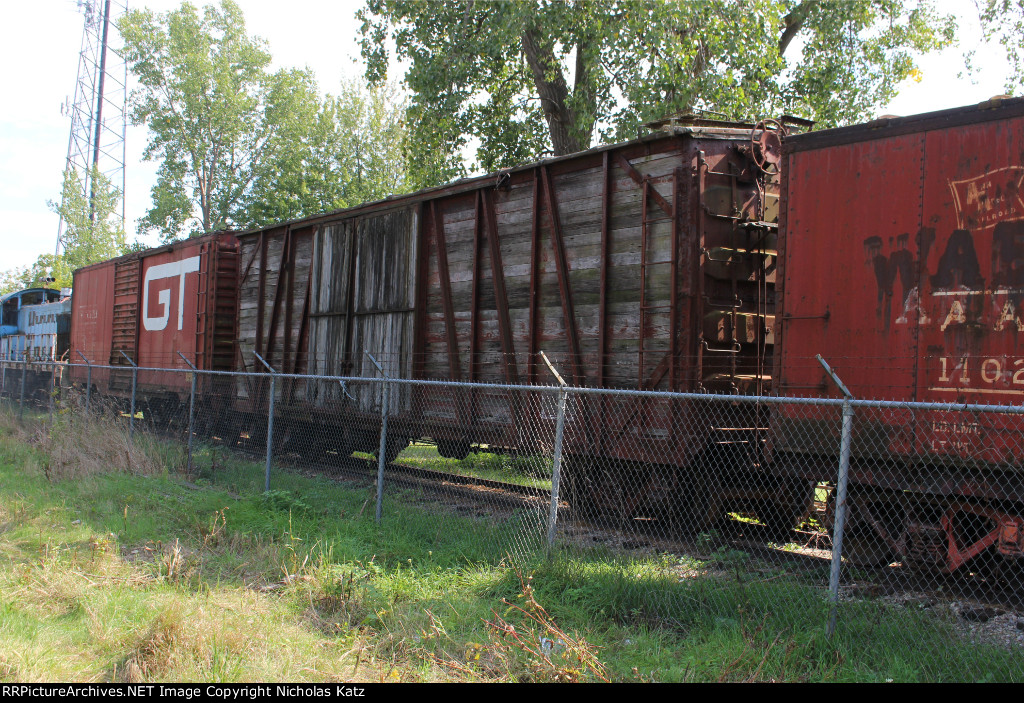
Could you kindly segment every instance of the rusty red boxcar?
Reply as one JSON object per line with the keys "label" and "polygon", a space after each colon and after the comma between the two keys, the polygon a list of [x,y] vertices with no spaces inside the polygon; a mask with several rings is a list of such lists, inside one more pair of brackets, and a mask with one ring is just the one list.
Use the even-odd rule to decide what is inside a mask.
{"label": "rusty red boxcar", "polygon": [[[906,401],[1020,404],[1024,391],[1024,100],[995,99],[980,105],[795,136],[785,140],[784,151],[775,371],[777,391],[786,395],[819,397],[838,393],[813,357],[819,353],[836,369],[855,397]],[[897,555],[950,570],[996,544],[1004,555],[1020,556],[1022,544],[1000,543],[1000,534],[1016,534],[1024,488],[1019,450],[1023,423],[1007,416],[955,412],[859,409],[855,428],[850,556],[861,550],[864,561],[883,561]],[[783,408],[774,419],[779,455],[828,456],[832,435],[806,412]]]}
{"label": "rusty red boxcar", "polygon": [[[81,364],[83,355],[91,364],[131,368],[126,356],[142,368],[187,368],[178,351],[200,370],[231,370],[234,355],[237,302],[238,250],[236,237],[230,233],[215,233],[136,253],[79,269],[74,274],[70,360]],[[159,397],[170,404],[188,396],[191,380],[184,372],[143,372],[138,377],[140,396],[152,401]],[[114,396],[126,394],[130,386],[130,373],[97,369],[91,379],[99,392]],[[80,384],[86,382],[87,370],[77,366],[72,379]]]}

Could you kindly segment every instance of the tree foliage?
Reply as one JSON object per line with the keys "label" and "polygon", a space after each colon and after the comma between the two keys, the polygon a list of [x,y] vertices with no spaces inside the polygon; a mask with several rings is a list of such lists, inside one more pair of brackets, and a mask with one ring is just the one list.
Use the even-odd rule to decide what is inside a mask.
{"label": "tree foliage", "polygon": [[409,66],[404,79],[412,93],[410,117],[421,182],[448,179],[461,173],[457,158],[438,161],[437,154],[457,155],[472,137],[480,140],[477,166],[491,171],[548,153],[565,154],[603,142],[633,137],[646,121],[698,109],[746,119],[788,113],[815,119],[824,127],[861,120],[894,95],[899,82],[915,73],[915,57],[953,42],[953,18],[939,15],[928,0],[724,0],[700,2],[653,0],[537,0],[518,2],[479,2],[475,0],[368,0],[362,17],[362,50],[371,82],[385,79],[391,51]]}
{"label": "tree foliage", "polygon": [[[994,39],[1004,48],[1009,65],[1006,83],[1004,87],[1007,94],[1014,95],[1024,84],[1024,17],[1024,0],[976,0],[985,38],[990,41]],[[968,62],[970,67],[972,56],[968,54]]]}
{"label": "tree foliage", "polygon": [[90,176],[90,192],[86,194],[76,171],[69,169],[65,171],[61,202],[50,201],[49,205],[52,211],[61,216],[64,223],[64,230],[61,237],[62,253],[60,258],[70,271],[87,265],[119,256],[127,252],[129,247],[119,211],[122,194],[103,173],[94,168]]}
{"label": "tree foliage", "polygon": [[133,124],[147,124],[151,136],[143,156],[160,162],[151,209],[142,222],[143,229],[157,229],[171,239],[180,232],[207,232],[235,225],[233,215],[275,133],[274,125],[265,118],[269,97],[281,82],[292,82],[298,90],[313,79],[302,72],[269,72],[271,57],[260,41],[247,36],[240,7],[226,0],[219,7],[207,6],[202,15],[189,3],[163,16],[146,9],[129,11],[118,24],[124,43],[124,55],[141,87],[132,93],[131,112]]}
{"label": "tree foliage", "polygon": [[406,103],[396,89],[386,85],[368,91],[359,83],[342,84],[339,95],[316,100],[316,96],[283,96],[279,104],[282,133],[267,155],[267,167],[256,176],[245,206],[245,219],[250,223],[259,224],[280,221],[354,205],[407,191],[405,160],[406,137],[404,123]]}
{"label": "tree foliage", "polygon": [[[382,159],[402,156],[392,145],[403,143],[401,123],[393,120],[403,112],[389,109],[394,92],[384,87],[368,95],[348,85],[339,96],[322,98],[315,78],[309,70],[289,69],[270,70],[271,56],[263,40],[246,35],[243,11],[232,0],[222,0],[219,6],[206,6],[201,12],[188,3],[162,16],[147,10],[130,10],[119,23],[127,60],[140,86],[132,95],[132,122],[147,125],[150,136],[144,157],[160,162],[151,208],[140,227],[160,231],[165,240],[222,229],[245,229],[353,203],[356,197],[383,197],[367,183],[357,150],[360,146]],[[396,191],[403,182],[381,177],[381,183]],[[401,160],[394,162],[386,172],[403,171]]]}
{"label": "tree foliage", "polygon": [[57,254],[48,253],[40,255],[31,266],[14,268],[0,273],[0,294],[20,289],[45,285],[52,287],[71,287],[74,269],[122,255],[130,249],[119,214],[121,193],[97,168],[90,173],[91,192],[87,194],[76,171],[70,168],[64,172],[61,201],[48,201],[49,208],[63,219],[64,227],[61,237],[61,252]]}

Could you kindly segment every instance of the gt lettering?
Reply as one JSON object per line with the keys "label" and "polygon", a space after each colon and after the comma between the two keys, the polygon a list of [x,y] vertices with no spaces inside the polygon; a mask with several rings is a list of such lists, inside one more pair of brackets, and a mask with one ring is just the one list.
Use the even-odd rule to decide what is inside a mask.
{"label": "gt lettering", "polygon": [[156,316],[149,316],[149,306],[150,284],[158,281],[178,277],[178,301],[177,330],[182,330],[183,326],[184,301],[185,295],[185,278],[187,274],[199,271],[200,257],[196,256],[181,261],[168,263],[150,267],[145,274],[143,285],[143,300],[142,304],[143,312],[143,328],[148,331],[160,331],[166,329],[170,316],[170,304],[171,288],[165,287],[157,291],[157,302],[162,311]]}

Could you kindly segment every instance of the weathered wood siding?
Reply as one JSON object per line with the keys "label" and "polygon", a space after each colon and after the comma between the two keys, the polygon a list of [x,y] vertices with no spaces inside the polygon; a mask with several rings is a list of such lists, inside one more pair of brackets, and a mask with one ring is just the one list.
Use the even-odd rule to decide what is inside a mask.
{"label": "weathered wood siding", "polygon": [[[310,373],[377,378],[381,375],[367,356],[367,351],[379,362],[388,376],[396,378],[411,378],[413,373],[414,319],[418,241],[418,207],[409,206],[384,212],[350,217],[324,225],[314,240],[312,271],[313,302],[311,312],[308,363]],[[379,386],[355,384],[349,390],[363,411],[379,411]],[[409,388],[394,386],[389,402],[392,411],[408,410]],[[321,405],[342,400],[342,388],[336,384],[326,386],[317,393],[316,403]]]}
{"label": "weathered wood siding", "polygon": [[[371,378],[380,375],[365,353],[373,354],[390,377],[523,384],[555,383],[539,354],[543,351],[571,385],[671,390],[764,391],[770,361],[773,270],[774,226],[763,226],[776,201],[762,173],[749,162],[749,131],[721,127],[646,138],[397,198],[243,236],[239,368],[254,369],[252,352],[259,352],[280,371]],[[507,392],[464,392],[393,385],[389,404],[406,429],[445,440],[523,446],[519,431],[530,423],[546,422],[548,413]],[[588,450],[634,458],[630,444],[642,438],[663,461],[683,462],[694,437],[707,435],[684,407],[610,399],[581,403],[573,412],[586,415],[576,426],[605,428],[600,437],[573,438]],[[283,383],[282,397],[325,409],[379,415],[380,388],[371,384]]]}
{"label": "weathered wood siding", "polygon": [[[553,384],[555,380],[539,355],[543,351],[569,384],[615,388],[763,392],[764,369],[770,368],[770,341],[763,324],[771,319],[774,258],[760,251],[775,248],[761,223],[777,201],[741,147],[748,145],[749,131],[696,132],[588,153],[483,181],[476,190],[435,197],[423,205],[424,280],[416,377],[499,383]],[[676,408],[619,399],[581,403],[582,426],[601,424],[606,453],[632,455],[627,442],[662,440],[682,449],[688,436],[707,435]],[[453,394],[427,389],[423,394],[424,416],[449,421],[471,438],[514,442],[514,428],[526,419],[506,393],[480,391],[457,406]],[[593,451],[593,436],[578,439]],[[673,448],[661,456],[676,461]],[[505,426],[505,441],[495,432]]]}
{"label": "weathered wood siding", "polygon": [[[545,171],[543,165],[529,177],[479,194],[435,201],[428,248],[424,377],[497,382],[509,382],[514,368],[520,382],[550,383],[555,381],[537,354],[543,350],[568,381],[588,385],[635,388],[648,378],[666,353],[670,324],[671,265],[650,265],[672,260],[673,221],[643,192],[613,157],[607,167],[599,156],[569,169]],[[638,155],[629,162],[665,200],[672,202],[674,171],[691,166],[677,139],[655,151]],[[512,355],[503,343],[501,325],[502,309],[496,296],[495,271],[502,278],[511,333]],[[457,364],[451,359],[444,286],[450,289],[452,319],[457,343]],[[648,299],[666,305],[644,315],[645,336],[641,334],[641,284]],[[438,257],[440,227],[449,279],[445,283]],[[660,340],[660,344],[648,343],[641,368],[639,351],[641,338]],[[603,323],[606,348],[603,362],[599,356]],[[647,222],[646,251],[642,252],[641,228]],[[641,276],[641,260],[645,252],[648,266]],[[500,255],[500,268],[492,260],[492,252]],[[560,256],[568,278],[562,280]],[[489,240],[497,235],[497,250]],[[487,219],[493,211],[494,226]]]}
{"label": "weathered wood siding", "polygon": [[[306,358],[311,290],[309,276],[314,228],[310,226],[295,227],[283,226],[240,237],[241,267],[236,369],[262,373],[266,368],[254,357],[257,352],[279,373],[307,373]],[[305,384],[290,381],[277,384],[277,397],[292,402],[300,400],[305,396]],[[258,400],[261,392],[249,379],[239,378],[236,387],[237,397]]]}

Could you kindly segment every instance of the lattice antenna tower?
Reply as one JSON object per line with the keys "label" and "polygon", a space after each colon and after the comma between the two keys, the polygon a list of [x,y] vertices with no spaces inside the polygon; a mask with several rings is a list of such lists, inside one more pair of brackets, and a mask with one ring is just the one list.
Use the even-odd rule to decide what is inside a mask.
{"label": "lattice antenna tower", "polygon": [[[115,216],[124,224],[125,155],[127,119],[127,63],[112,43],[117,40],[116,20],[127,11],[127,0],[77,0],[78,9],[85,17],[74,97],[62,106],[62,114],[70,117],[71,123],[66,168],[75,172],[82,187],[82,195],[92,202],[94,185],[92,175],[94,167],[121,191],[121,197]],[[64,247],[66,224],[62,215],[59,225],[56,249],[58,256]]]}

